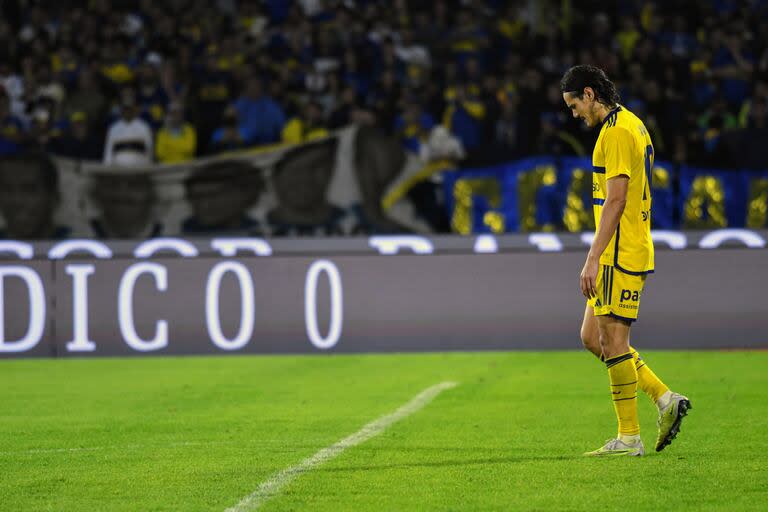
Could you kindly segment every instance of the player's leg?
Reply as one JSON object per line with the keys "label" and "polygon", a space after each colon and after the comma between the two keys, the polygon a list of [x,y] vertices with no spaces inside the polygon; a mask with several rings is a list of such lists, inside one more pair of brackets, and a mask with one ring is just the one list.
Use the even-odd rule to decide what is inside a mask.
{"label": "player's leg", "polygon": [[658,433],[655,449],[660,451],[670,444],[679,432],[682,419],[692,407],[690,401],[686,396],[673,392],[660,380],[634,348],[630,345],[630,349],[636,365],[638,380],[638,386],[652,399],[658,410],[659,416],[657,421]]}
{"label": "player's leg", "polygon": [[638,375],[638,385],[641,390],[647,394],[658,408],[665,401],[661,398],[667,398],[670,393],[668,388],[651,369],[646,362],[640,355],[635,348],[630,345],[630,352],[632,353]]}
{"label": "player's leg", "polygon": [[[604,360],[602,350],[599,346],[599,333],[597,324],[596,315],[617,314],[622,316],[628,321],[634,321],[637,317],[640,298],[647,277],[630,275],[617,271],[612,267],[602,266],[602,271],[598,276],[596,286],[603,300],[594,299],[587,304],[581,330],[582,344],[603,362]],[[666,403],[669,397],[669,389],[655,374],[634,348],[630,344],[629,349],[632,354],[638,374],[638,385],[652,400],[659,408]]]}
{"label": "player's leg", "polygon": [[609,376],[611,394],[618,423],[618,434],[616,439],[612,439],[604,447],[586,454],[600,456],[626,455],[639,456],[644,454],[644,448],[641,441],[637,409],[637,372],[633,356],[629,348],[629,341],[630,323],[624,320],[618,319],[608,315],[599,315],[597,319],[600,344]]}
{"label": "player's leg", "polygon": [[[670,391],[668,387],[662,382],[633,348],[627,344],[628,348],[634,359],[637,375],[638,386],[651,397],[658,409],[659,415],[657,423],[658,433],[655,449],[660,451],[670,444],[679,431],[682,420],[692,406],[687,397]],[[636,276],[619,271],[613,268],[608,268],[607,273],[609,288],[604,295],[608,298],[607,307],[603,307],[599,312],[621,317],[628,322],[634,321],[637,317],[640,301],[647,276]]]}
{"label": "player's leg", "polygon": [[597,321],[594,312],[594,307],[587,303],[585,310],[582,324],[580,332],[581,341],[585,349],[589,351],[602,361],[603,361],[602,349],[599,340],[599,333]]}
{"label": "player's leg", "polygon": [[[638,386],[643,392],[647,394],[660,411],[668,403],[672,394],[669,389],[658,377],[652,370],[635,348],[630,345],[629,348],[631,354],[638,374]],[[580,332],[581,340],[584,348],[596,356],[600,361],[604,362],[604,358],[599,341],[599,333],[597,320],[594,314],[594,308],[588,305],[585,308],[584,316]]]}
{"label": "player's leg", "polygon": [[[638,385],[641,390],[647,394],[660,410],[666,402],[671,394],[668,387],[661,381],[635,349],[630,344],[629,349],[632,354],[638,375]],[[587,303],[585,310],[580,332],[581,341],[585,349],[589,351],[599,359],[604,362],[604,358],[599,340],[599,333],[597,320],[594,314],[594,307]]]}

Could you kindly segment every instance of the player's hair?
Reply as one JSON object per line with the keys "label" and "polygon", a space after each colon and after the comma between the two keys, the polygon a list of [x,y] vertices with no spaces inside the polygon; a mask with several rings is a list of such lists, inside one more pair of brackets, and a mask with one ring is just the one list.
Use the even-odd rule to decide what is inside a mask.
{"label": "player's hair", "polygon": [[611,82],[603,70],[597,67],[590,65],[578,65],[569,69],[563,76],[560,83],[561,93],[570,92],[580,99],[583,97],[585,87],[591,87],[595,93],[597,101],[609,107],[617,105],[620,101],[620,96],[613,82]]}

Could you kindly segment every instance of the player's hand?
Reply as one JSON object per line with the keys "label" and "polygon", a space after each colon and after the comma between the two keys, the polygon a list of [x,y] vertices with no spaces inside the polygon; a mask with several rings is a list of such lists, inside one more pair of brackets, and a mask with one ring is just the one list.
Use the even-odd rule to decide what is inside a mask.
{"label": "player's hand", "polygon": [[599,260],[590,256],[589,256],[586,261],[580,275],[580,288],[583,295],[588,299],[590,299],[597,295],[596,286],[596,279],[599,268]]}

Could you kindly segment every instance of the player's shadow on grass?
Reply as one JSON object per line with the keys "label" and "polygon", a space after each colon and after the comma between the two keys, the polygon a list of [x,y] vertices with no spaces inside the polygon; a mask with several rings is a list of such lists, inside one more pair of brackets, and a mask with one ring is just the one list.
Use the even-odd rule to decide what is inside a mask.
{"label": "player's shadow on grass", "polygon": [[462,466],[516,463],[550,461],[559,461],[579,459],[583,457],[562,455],[560,456],[538,456],[516,457],[497,457],[433,461],[427,461],[392,464],[366,465],[358,465],[338,467],[321,467],[314,469],[317,471],[336,472],[355,471],[369,471],[395,469],[405,469],[421,467],[443,467]]}

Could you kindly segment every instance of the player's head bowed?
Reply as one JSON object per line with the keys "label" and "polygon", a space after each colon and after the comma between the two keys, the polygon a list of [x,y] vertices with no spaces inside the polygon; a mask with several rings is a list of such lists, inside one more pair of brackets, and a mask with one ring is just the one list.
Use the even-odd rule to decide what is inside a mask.
{"label": "player's head bowed", "polygon": [[619,94],[614,84],[607,76],[603,70],[595,66],[589,65],[578,65],[570,68],[563,76],[560,83],[562,93],[570,93],[579,99],[583,99],[586,88],[590,88],[593,92],[595,101],[603,104],[607,107],[611,108],[617,105],[620,100]]}
{"label": "player's head bowed", "polygon": [[615,86],[601,69],[590,65],[579,65],[571,68],[565,73],[561,81],[561,91],[565,102],[575,118],[581,118],[590,127],[598,125],[619,102],[620,98]]}

